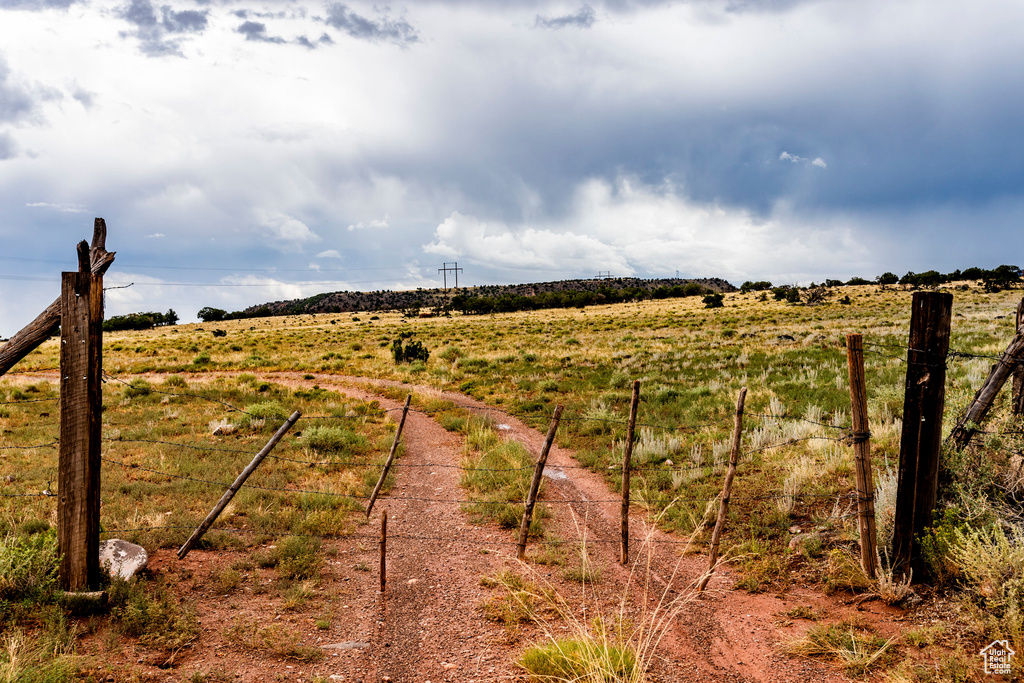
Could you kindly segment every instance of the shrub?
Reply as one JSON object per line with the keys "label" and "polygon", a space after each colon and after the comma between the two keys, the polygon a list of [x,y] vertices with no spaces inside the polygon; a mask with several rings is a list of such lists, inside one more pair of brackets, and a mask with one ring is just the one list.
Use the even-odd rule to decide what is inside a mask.
{"label": "shrub", "polygon": [[58,562],[56,534],[53,530],[26,536],[8,536],[0,542],[0,600],[15,600],[26,599],[38,602],[46,602],[51,599],[56,585],[56,575]]}
{"label": "shrub", "polygon": [[108,591],[112,620],[119,632],[128,637],[136,637],[143,645],[166,651],[179,650],[199,636],[200,629],[193,607],[176,602],[163,586],[157,586],[151,595],[147,593],[144,585],[137,580],[127,581],[115,578]]}
{"label": "shrub", "polygon": [[724,307],[724,295],[720,293],[711,293],[702,298],[705,308],[710,309]]}
{"label": "shrub", "polygon": [[124,390],[124,397],[127,399],[146,396],[150,394],[152,390],[151,385],[145,380],[140,378],[132,380],[128,386]]}
{"label": "shrub", "polygon": [[307,579],[314,578],[320,567],[321,560],[319,554],[321,544],[318,538],[292,536],[284,539],[276,548],[277,562],[277,570],[282,577],[288,579]]}
{"label": "shrub", "polygon": [[429,351],[420,341],[416,340],[409,341],[403,348],[402,338],[392,341],[392,351],[395,363],[409,363],[415,361],[421,361],[425,363],[429,357]]}

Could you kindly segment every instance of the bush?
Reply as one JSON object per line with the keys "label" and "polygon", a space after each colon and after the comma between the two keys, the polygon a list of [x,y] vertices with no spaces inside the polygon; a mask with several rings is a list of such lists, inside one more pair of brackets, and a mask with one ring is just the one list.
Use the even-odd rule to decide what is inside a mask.
{"label": "bush", "polygon": [[124,398],[129,399],[146,396],[150,394],[152,390],[151,386],[147,381],[140,378],[132,380],[128,386],[124,389]]}
{"label": "bush", "polygon": [[392,353],[396,364],[418,361],[426,362],[429,357],[429,351],[420,341],[416,340],[409,341],[403,348],[402,338],[392,341]]}
{"label": "bush", "polygon": [[55,531],[51,530],[27,536],[8,536],[0,542],[0,600],[18,600],[25,599],[36,602],[47,602],[52,598],[56,585],[56,576],[58,564],[57,539]]}
{"label": "bush", "polygon": [[720,293],[713,293],[703,297],[702,301],[704,304],[705,308],[710,309],[715,308],[724,307],[724,295]]}
{"label": "bush", "polygon": [[146,592],[144,585],[136,580],[131,581],[115,578],[108,591],[112,621],[119,632],[126,636],[138,638],[142,645],[166,651],[178,650],[199,636],[200,628],[192,607],[178,603],[163,586],[157,586],[152,596]]}

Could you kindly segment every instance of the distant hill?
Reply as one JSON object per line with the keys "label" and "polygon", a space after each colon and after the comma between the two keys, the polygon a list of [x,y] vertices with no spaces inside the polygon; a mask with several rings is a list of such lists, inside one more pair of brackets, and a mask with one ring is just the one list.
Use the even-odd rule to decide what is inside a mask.
{"label": "distant hill", "polygon": [[[460,295],[465,299],[483,298],[494,299],[526,297],[571,292],[599,294],[603,293],[616,293],[606,299],[621,300],[624,294],[631,298],[648,298],[661,294],[658,298],[689,295],[709,291],[726,293],[738,291],[731,283],[719,278],[690,279],[674,278],[660,279],[611,278],[607,279],[583,279],[512,285],[489,285],[477,287],[449,288],[449,299]],[[253,317],[321,313],[339,313],[381,310],[411,310],[440,307],[445,304],[445,291],[439,288],[403,291],[339,292],[318,294],[308,298],[273,302],[252,306],[239,312],[225,315],[225,317]],[[579,299],[585,303],[602,303],[601,296],[587,296]],[[554,297],[559,300],[572,301],[572,297]]]}

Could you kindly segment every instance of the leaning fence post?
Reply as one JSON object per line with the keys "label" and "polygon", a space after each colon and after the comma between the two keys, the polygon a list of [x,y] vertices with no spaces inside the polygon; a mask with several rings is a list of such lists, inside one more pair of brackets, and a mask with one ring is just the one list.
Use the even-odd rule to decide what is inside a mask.
{"label": "leaning fence post", "polygon": [[402,415],[391,448],[390,452],[382,471],[369,500],[366,509],[366,516],[369,518],[376,499],[392,464],[398,447],[411,400],[412,394],[408,394],[404,405]]}
{"label": "leaning fence post", "polygon": [[953,297],[950,293],[928,292],[915,292],[913,296],[908,349],[903,424],[901,439],[892,547],[894,575],[905,576],[910,574],[913,565],[919,565],[915,540],[931,522],[936,501],[945,391],[946,360],[948,353]]}
{"label": "leaning fence post", "polygon": [[549,451],[554,439],[564,406],[559,405],[555,408],[552,418],[541,452],[537,460],[529,493],[526,502],[521,525],[517,554],[519,560],[525,560],[526,547],[529,527],[532,519],[532,515],[544,468]]}
{"label": "leaning fence post", "polygon": [[91,274],[88,243],[83,241],[78,245],[79,271],[62,273],[60,371],[60,426],[58,480],[58,549],[60,556],[58,576],[61,589],[72,591],[84,591],[97,586],[100,578],[99,549],[100,477],[100,446],[102,411],[102,274]]}
{"label": "leaning fence post", "polygon": [[203,536],[247,479],[301,416],[301,411],[295,411],[277,431],[264,447],[237,477],[210,513],[178,551],[177,555],[179,559],[184,559],[194,545]]}
{"label": "leaning fence post", "polygon": [[622,495],[621,518],[621,545],[620,550],[621,562],[624,566],[628,563],[629,528],[630,486],[631,460],[634,441],[636,420],[639,401],[640,380],[635,380],[633,384],[631,404],[622,467]]}
{"label": "leaning fence post", "polygon": [[715,569],[718,561],[720,540],[726,521],[732,485],[736,470],[740,450],[743,427],[743,412],[747,388],[743,387],[740,391],[737,402],[730,460],[721,496],[719,513],[714,527],[706,572],[697,585],[697,592],[703,592]]}
{"label": "leaning fence post", "polygon": [[851,402],[852,432],[856,466],[856,479],[858,498],[858,512],[861,554],[861,565],[869,578],[874,580],[876,569],[876,531],[874,505],[874,488],[871,464],[870,435],[868,419],[866,382],[864,366],[863,343],[861,334],[847,334],[847,349]]}

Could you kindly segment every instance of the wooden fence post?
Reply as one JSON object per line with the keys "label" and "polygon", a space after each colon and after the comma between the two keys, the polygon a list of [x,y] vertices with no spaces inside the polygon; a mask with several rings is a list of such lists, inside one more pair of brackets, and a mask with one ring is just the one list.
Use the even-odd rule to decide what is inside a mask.
{"label": "wooden fence post", "polygon": [[177,552],[178,559],[184,559],[194,545],[206,532],[248,478],[301,416],[301,411],[295,411],[276,432],[263,448],[243,470],[226,491],[213,509]]}
{"label": "wooden fence post", "polygon": [[401,418],[389,454],[379,478],[368,502],[365,515],[369,518],[376,499],[392,464],[394,458],[398,447],[411,400],[412,394],[408,394],[405,402]]}
{"label": "wooden fence post", "polygon": [[60,410],[58,527],[59,583],[62,589],[69,591],[84,591],[97,587],[100,579],[99,549],[100,467],[100,447],[102,408],[102,275],[91,273],[88,242],[78,244],[79,271],[62,273],[60,372]]}
{"label": "wooden fence post", "polygon": [[635,426],[639,402],[640,380],[634,380],[632,390],[632,396],[622,468],[622,489],[620,558],[623,565],[627,565],[629,557],[629,522],[631,462],[635,433]]}
{"label": "wooden fence post", "polygon": [[555,409],[543,447],[537,461],[529,493],[526,502],[520,532],[517,554],[519,560],[525,560],[526,547],[530,523],[548,453],[553,442],[564,406],[558,405]]}
{"label": "wooden fence post", "polygon": [[[1012,390],[1012,414],[1017,417],[1024,415],[1024,361],[1019,360],[1014,370]],[[1024,329],[1024,298],[1022,298],[1017,307],[1016,314],[1016,323],[1015,328],[1019,335]]]}
{"label": "wooden fence post", "polygon": [[733,438],[729,465],[724,483],[720,501],[720,508],[715,527],[713,531],[707,569],[697,586],[697,592],[703,592],[715,569],[718,561],[720,540],[726,521],[732,485],[737,466],[740,449],[743,426],[743,413],[747,388],[743,387],[740,391],[737,401]]}
{"label": "wooden fence post", "polygon": [[[57,297],[37,318],[11,337],[9,341],[0,348],[0,375],[4,374],[19,361],[56,333],[61,321],[62,312],[61,297]],[[103,275],[114,260],[115,253],[105,251],[106,225],[103,218],[95,218],[92,245],[89,249],[90,266],[86,269],[94,274]]]}
{"label": "wooden fence post", "polygon": [[387,509],[382,512],[381,524],[380,549],[380,592],[384,593],[386,585],[386,552],[387,530]]}
{"label": "wooden fence post", "polygon": [[945,391],[946,358],[948,353],[953,296],[949,293],[929,292],[915,292],[913,296],[907,362],[903,425],[901,440],[893,540],[893,574],[907,577],[915,566],[920,577],[922,567],[914,539],[932,522],[932,513],[936,502]]}
{"label": "wooden fence post", "polygon": [[870,436],[868,419],[867,398],[862,336],[858,334],[847,334],[847,350],[851,401],[852,433],[856,467],[856,480],[858,492],[858,512],[862,567],[869,578],[874,579],[876,575],[876,532],[874,506],[874,488],[871,461]]}

